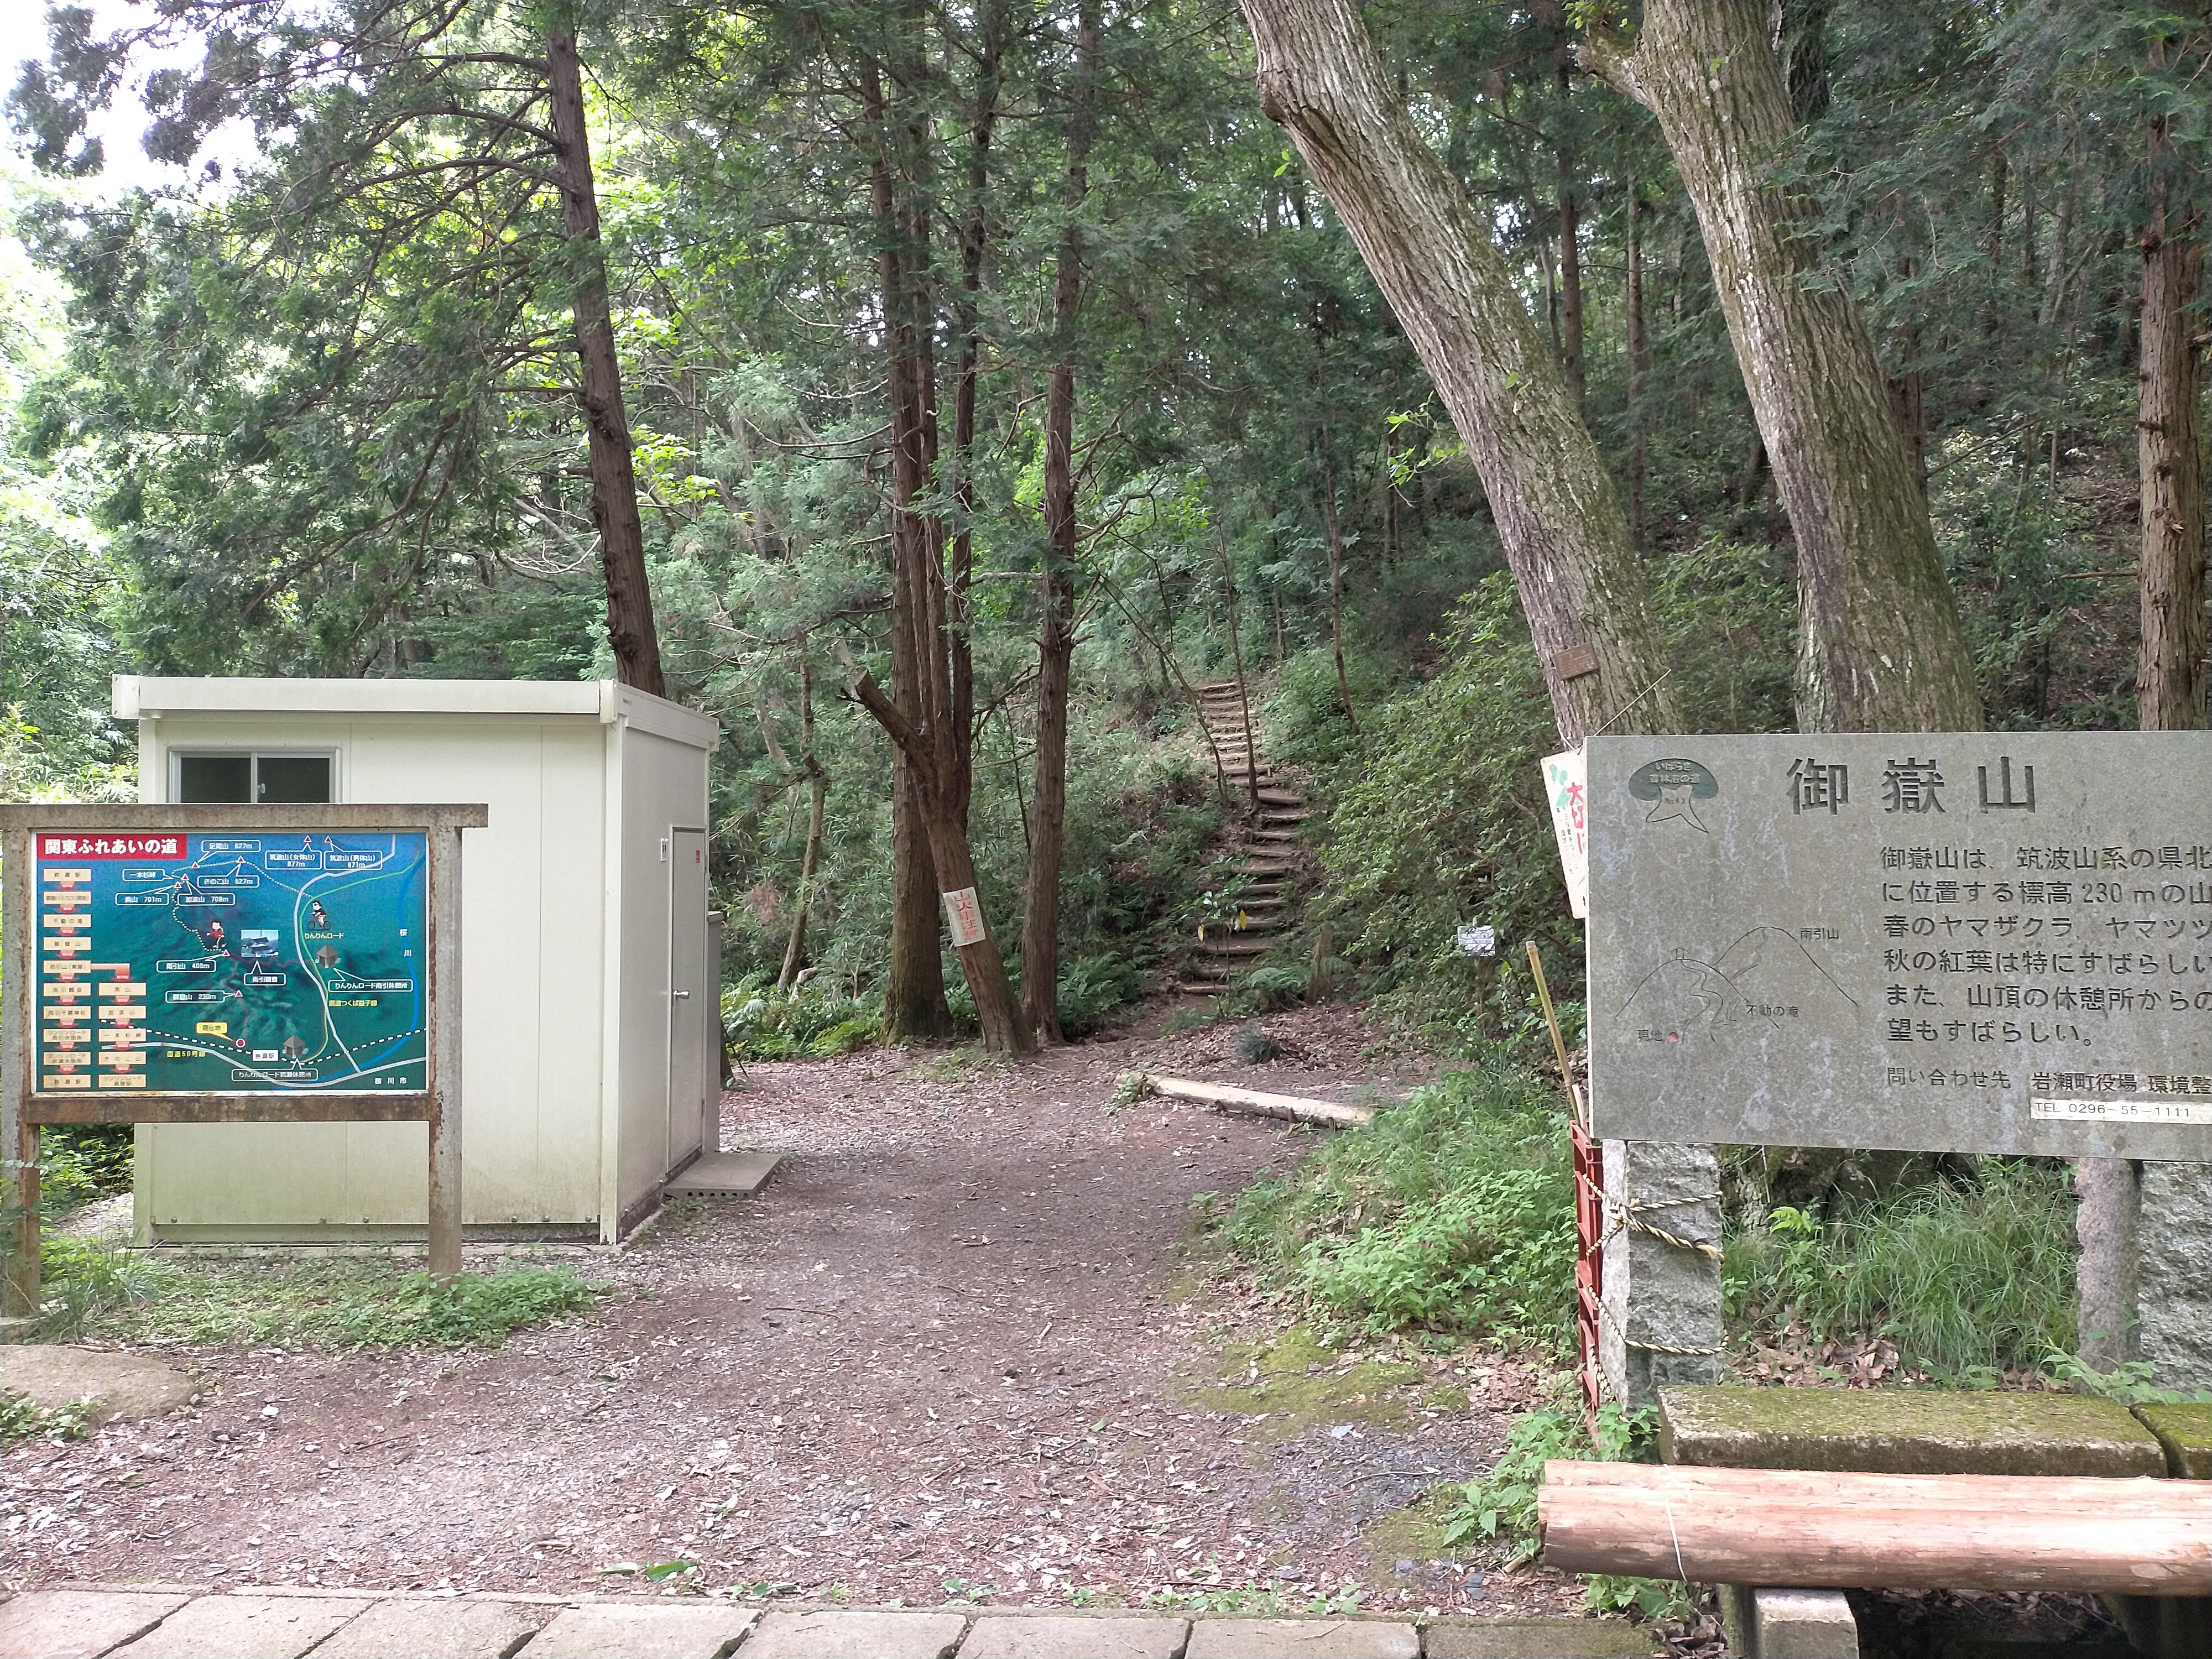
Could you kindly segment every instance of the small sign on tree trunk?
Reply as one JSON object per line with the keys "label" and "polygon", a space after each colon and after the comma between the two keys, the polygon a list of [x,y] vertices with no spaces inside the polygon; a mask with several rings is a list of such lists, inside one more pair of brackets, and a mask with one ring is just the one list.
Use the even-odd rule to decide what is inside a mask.
{"label": "small sign on tree trunk", "polygon": [[952,943],[957,950],[981,942],[987,935],[976,890],[971,887],[944,893],[943,898],[949,921]]}

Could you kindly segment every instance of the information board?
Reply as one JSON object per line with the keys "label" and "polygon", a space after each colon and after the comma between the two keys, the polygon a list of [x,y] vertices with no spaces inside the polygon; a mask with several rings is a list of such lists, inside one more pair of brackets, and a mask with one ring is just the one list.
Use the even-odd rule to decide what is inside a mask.
{"label": "information board", "polygon": [[40,969],[33,1036],[34,1092],[405,1092],[426,1089],[426,834],[256,828],[251,834],[75,830],[33,836],[32,880]]}
{"label": "information board", "polygon": [[2200,732],[1596,738],[1587,745],[1590,846],[1589,994],[1593,1127],[1602,1138],[2212,1160],[2212,738]]}

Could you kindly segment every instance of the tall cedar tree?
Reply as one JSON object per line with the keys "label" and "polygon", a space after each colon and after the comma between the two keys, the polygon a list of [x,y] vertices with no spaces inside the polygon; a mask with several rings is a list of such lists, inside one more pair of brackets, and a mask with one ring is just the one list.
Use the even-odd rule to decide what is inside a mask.
{"label": "tall cedar tree", "polygon": [[1395,89],[1352,0],[1241,0],[1258,49],[1257,79],[1263,111],[1286,128],[1308,167],[1328,193],[1437,386],[1480,473],[1540,656],[1562,743],[1571,744],[1601,726],[1624,732],[1674,730],[1680,724],[1646,588],[1615,489],[1554,356],[1538,333],[1504,262],[1458,183],[1429,149]]}
{"label": "tall cedar tree", "polygon": [[1066,93],[1066,162],[1062,204],[1066,218],[1057,253],[1052,315],[1056,358],[1048,374],[1043,489],[1046,544],[1039,582],[1040,622],[1034,792],[1022,934],[1023,1014],[1039,1036],[1054,1043],[1062,1040],[1057,1010],[1060,887],[1066,820],[1067,742],[1072,665],[1076,632],[1075,569],[1079,547],[1073,451],[1076,328],[1082,300],[1083,234],[1080,216],[1088,190],[1088,159],[1095,127],[1101,33],[1098,0],[1080,0]]}
{"label": "tall cedar tree", "polygon": [[[860,94],[872,152],[870,201],[878,244],[890,427],[893,691],[887,695],[866,671],[854,675],[852,691],[896,744],[910,800],[908,818],[926,837],[936,884],[947,902],[981,908],[965,816],[971,734],[957,706],[953,638],[965,621],[953,614],[946,568],[945,520],[933,495],[939,486],[935,374],[936,279],[931,254],[934,212],[919,8],[902,5],[890,38],[897,55],[888,64],[870,55],[861,63]],[[1036,1042],[1018,1003],[996,939],[985,920],[974,938],[954,944],[988,1048],[1017,1054],[1033,1050]]]}
{"label": "tall cedar tree", "polygon": [[1796,541],[1803,595],[1834,726],[1844,731],[1979,730],[1984,721],[1970,649],[1923,495],[1893,416],[1888,386],[1847,291],[1808,283],[1812,204],[1771,179],[1796,128],[1790,94],[1769,40],[1764,0],[1650,0],[1633,43],[1595,28],[1583,54],[1586,65],[1656,115],[1694,208],[1742,376]]}
{"label": "tall cedar tree", "polygon": [[303,25],[287,0],[173,0],[155,20],[98,38],[89,11],[58,8],[52,15],[52,60],[27,66],[10,105],[35,136],[34,161],[65,173],[97,172],[104,158],[88,132],[94,115],[110,101],[134,60],[196,43],[200,60],[193,70],[161,70],[150,79],[149,152],[171,162],[189,163],[224,122],[249,118],[261,134],[294,136],[281,158],[287,236],[322,214],[403,180],[437,180],[423,222],[391,226],[386,256],[397,260],[419,252],[429,219],[467,208],[497,184],[509,187],[483,232],[494,243],[549,187],[558,194],[565,237],[530,276],[568,293],[579,373],[574,393],[586,433],[592,507],[606,597],[606,632],[622,684],[665,695],[608,290],[576,36],[567,6],[524,9],[504,0],[345,0]]}

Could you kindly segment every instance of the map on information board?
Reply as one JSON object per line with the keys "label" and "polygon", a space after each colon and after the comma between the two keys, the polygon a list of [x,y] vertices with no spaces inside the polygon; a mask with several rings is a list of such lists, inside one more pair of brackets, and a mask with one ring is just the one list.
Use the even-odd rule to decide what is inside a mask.
{"label": "map on information board", "polygon": [[422,833],[256,830],[252,834],[76,831],[35,836],[32,878],[39,962],[33,1087],[40,1092],[131,1090],[152,1092],[419,1091],[427,1088],[426,836]]}

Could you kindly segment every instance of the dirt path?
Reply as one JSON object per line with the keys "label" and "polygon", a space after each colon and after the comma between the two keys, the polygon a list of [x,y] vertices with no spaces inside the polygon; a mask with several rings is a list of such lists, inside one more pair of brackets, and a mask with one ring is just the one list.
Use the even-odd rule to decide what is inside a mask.
{"label": "dirt path", "polygon": [[1316,1356],[1287,1373],[1255,1367],[1276,1395],[1192,1395],[1194,1384],[1222,1381],[1223,1347],[1272,1330],[1265,1301],[1237,1276],[1206,1283],[1183,1257],[1195,1194],[1232,1191],[1297,1159],[1305,1142],[1286,1127],[1150,1102],[1109,1110],[1115,1075],[1133,1065],[1346,1097],[1391,1062],[1359,1060],[1367,1035],[1348,1011],[1320,1009],[1268,1022],[1289,1051],[1265,1066],[1232,1066],[1225,1030],[1086,1044],[1016,1068],[871,1052],[834,1061],[758,1066],[724,1105],[728,1143],[784,1146],[793,1154],[762,1199],[672,1207],[630,1249],[585,1264],[619,1288],[596,1315],[521,1336],[503,1351],[346,1356],[233,1349],[187,1357],[220,1382],[193,1412],[59,1448],[39,1442],[0,1458],[0,1574],[11,1587],[65,1578],[564,1591],[619,1586],[605,1567],[691,1560],[704,1587],[932,1605],[955,1595],[1030,1604],[1264,1589],[1297,1602],[1358,1587],[1366,1606],[1522,1613],[1571,1608],[1574,1589],[1544,1572],[1482,1576],[1437,1559],[1401,1524],[1364,1534],[1427,1489],[1480,1470],[1534,1388],[1525,1369],[1486,1354]]}

